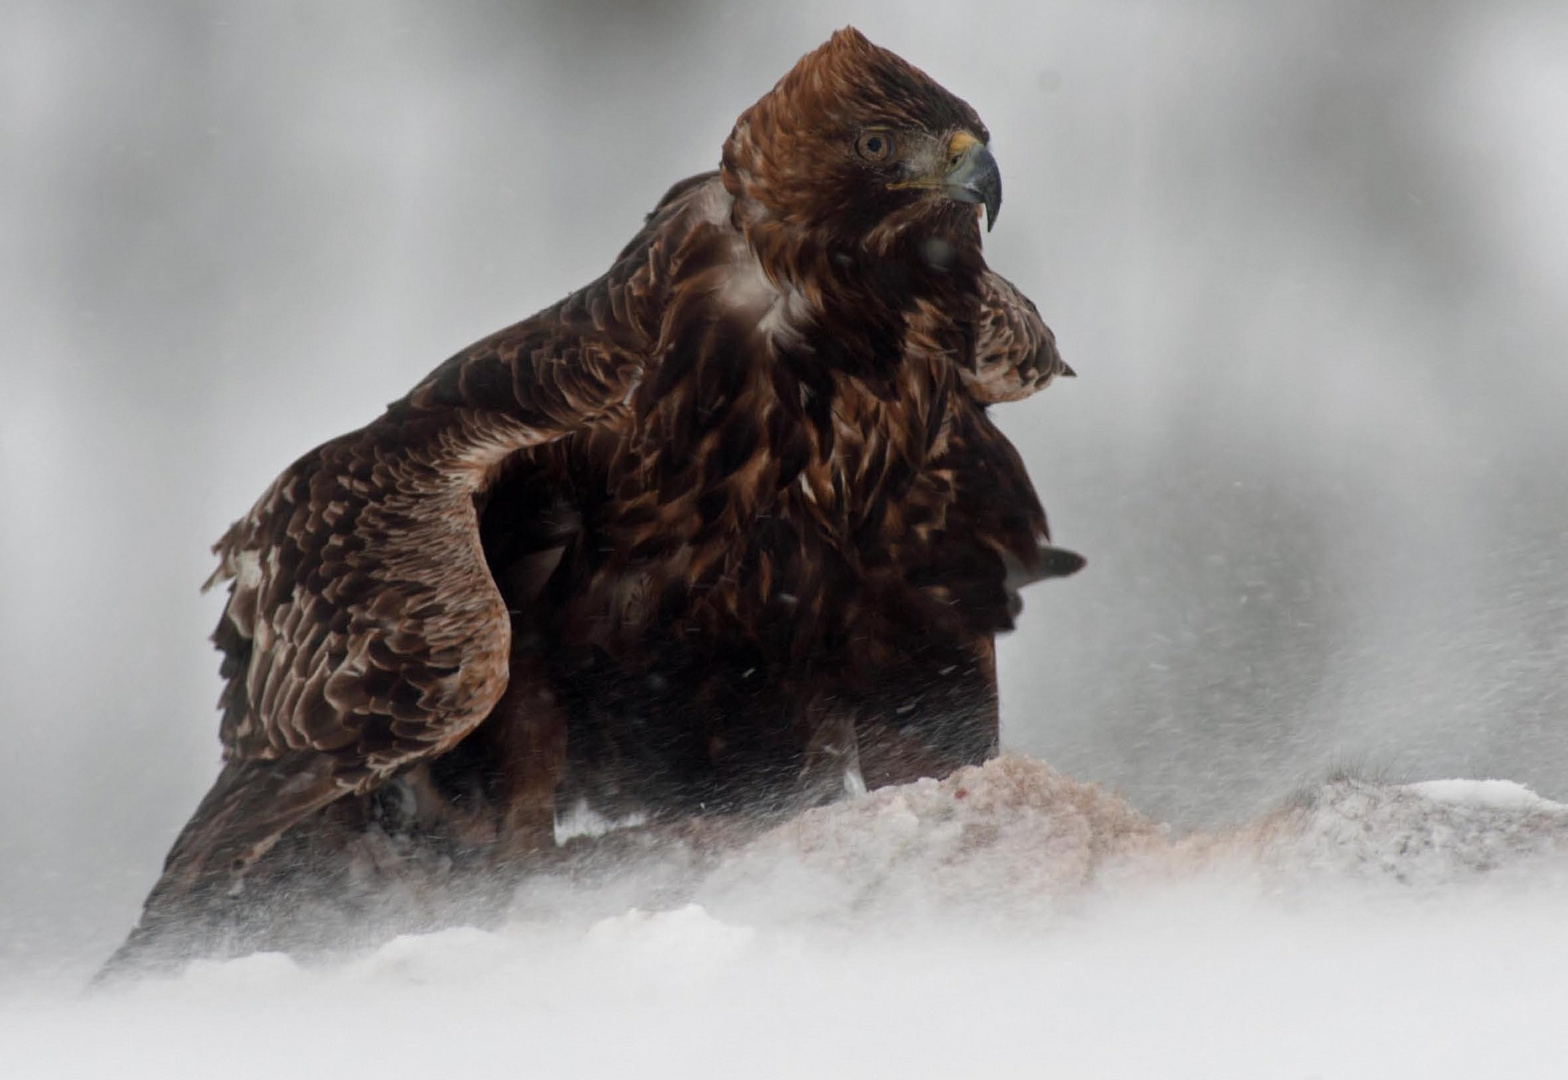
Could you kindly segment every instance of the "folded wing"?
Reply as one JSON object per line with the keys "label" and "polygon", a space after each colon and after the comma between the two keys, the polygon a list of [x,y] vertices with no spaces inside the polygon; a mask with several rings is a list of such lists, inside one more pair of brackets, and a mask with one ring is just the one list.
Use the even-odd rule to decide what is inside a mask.
{"label": "folded wing", "polygon": [[981,278],[981,309],[977,325],[978,333],[975,370],[964,372],[964,379],[974,399],[986,404],[1018,400],[1038,392],[1058,376],[1069,377],[1075,374],[1058,352],[1054,333],[1045,325],[1034,303],[1003,277],[988,269]]}

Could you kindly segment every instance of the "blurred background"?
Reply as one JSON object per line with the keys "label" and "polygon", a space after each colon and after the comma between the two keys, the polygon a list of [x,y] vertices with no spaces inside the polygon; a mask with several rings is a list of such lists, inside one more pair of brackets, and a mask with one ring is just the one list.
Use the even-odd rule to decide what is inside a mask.
{"label": "blurred background", "polygon": [[114,4],[0,1],[0,747],[0,974],[78,972],[107,953],[129,926],[171,840],[217,771],[216,658],[206,641],[223,598],[198,595],[213,542],[286,463],[316,443],[368,420],[448,354],[598,275],[672,180],[712,167],[734,117],[833,29],[850,21],[973,103],[992,129],[1008,197],[987,257],[1037,301],[1081,377],[995,414],[1024,453],[1060,540],[1091,560],[1079,578],[1032,589],[1020,629],[1002,645],[1004,741],[1184,826],[1219,826],[1251,816],[1337,765],[1403,778],[1498,775],[1568,800],[1568,8],[1554,0],[1323,2],[1289,5],[1142,0],[904,5],[806,0],[745,13],[705,1],[547,4],[389,0]]}

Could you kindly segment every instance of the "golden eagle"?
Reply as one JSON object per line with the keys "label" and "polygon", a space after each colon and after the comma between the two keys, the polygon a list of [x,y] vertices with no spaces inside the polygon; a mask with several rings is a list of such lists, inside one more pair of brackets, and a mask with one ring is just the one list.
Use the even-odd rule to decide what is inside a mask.
{"label": "golden eagle", "polygon": [[279,838],[344,805],[382,814],[374,801],[393,787],[458,834],[515,854],[550,847],[557,806],[581,803],[608,815],[778,810],[982,761],[998,746],[994,634],[1011,627],[1020,583],[1077,570],[1082,559],[1049,545],[1045,517],[1017,453],[986,416],[987,405],[1028,395],[1069,371],[1033,304],[984,264],[979,218],[995,219],[1002,186],[986,128],[972,108],[897,56],[847,28],[805,57],[734,124],[717,170],[675,184],[605,275],[551,307],[458,353],[367,426],[325,443],[287,468],[214,548],[231,595],[213,639],[222,654],[222,773],[174,844],[139,925],[113,963],[132,961],[173,928],[236,899]]}

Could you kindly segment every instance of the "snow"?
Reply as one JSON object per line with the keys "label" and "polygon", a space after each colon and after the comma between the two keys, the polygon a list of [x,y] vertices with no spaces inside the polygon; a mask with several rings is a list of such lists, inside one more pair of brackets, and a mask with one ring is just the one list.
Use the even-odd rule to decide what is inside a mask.
{"label": "snow", "polygon": [[1264,859],[1283,872],[1401,886],[1433,887],[1481,879],[1522,882],[1560,875],[1568,856],[1568,807],[1540,798],[1521,785],[1494,781],[1444,781],[1396,786],[1343,778],[1303,797],[1275,823],[1264,823],[1265,834],[1283,825],[1283,835],[1264,840]]}
{"label": "snow", "polygon": [[1568,806],[1542,798],[1527,787],[1512,781],[1491,779],[1485,780],[1443,779],[1404,785],[1407,789],[1432,800],[1449,803],[1507,809],[1533,809],[1556,812],[1568,810]]}
{"label": "snow", "polygon": [[1394,786],[1337,777],[1250,827],[1219,835],[1177,836],[1106,792],[1015,756],[940,782],[924,781],[809,812],[706,863],[677,848],[630,858],[617,877],[595,883],[563,872],[526,887],[505,926],[401,937],[347,962],[320,965],[273,954],[194,964],[179,976],[91,994],[0,999],[0,1076],[32,1078],[79,1077],[524,1077],[1070,1076],[1076,1078],[1419,1078],[1554,1074],[1568,1047],[1562,1016],[1568,961],[1568,809],[1492,780]]}
{"label": "snow", "polygon": [[634,813],[618,819],[607,818],[595,811],[585,799],[581,799],[564,813],[558,814],[554,826],[554,839],[558,846],[578,837],[598,838],[622,828],[633,828],[646,823],[646,814]]}

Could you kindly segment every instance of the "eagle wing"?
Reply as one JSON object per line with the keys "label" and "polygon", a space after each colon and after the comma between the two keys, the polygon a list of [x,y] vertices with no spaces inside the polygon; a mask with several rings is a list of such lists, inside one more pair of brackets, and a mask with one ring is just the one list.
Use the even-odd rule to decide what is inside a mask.
{"label": "eagle wing", "polygon": [[506,686],[510,623],[480,546],[475,502],[507,455],[613,419],[641,368],[638,358],[560,315],[521,323],[456,356],[371,425],[323,444],[293,464],[217,545],[220,579],[232,580],[229,601],[214,637],[224,655],[221,734],[226,760],[281,759],[295,751],[315,751],[333,758],[332,776],[342,790],[365,790],[419,757],[444,751],[482,720]]}
{"label": "eagle wing", "polygon": [[975,368],[962,374],[972,397],[985,404],[1018,400],[1041,390],[1058,376],[1069,377],[1075,374],[1058,353],[1054,332],[1044,323],[1035,305],[1004,277],[988,269],[981,276],[981,307],[977,325],[978,331]]}
{"label": "eagle wing", "polygon": [[700,176],[673,188],[606,275],[549,309],[487,338],[449,359],[372,423],[319,446],[288,467],[214,548],[221,564],[207,586],[230,581],[230,596],[215,634],[225,683],[220,700],[224,769],[174,844],[135,931],[103,971],[182,957],[209,947],[226,897],[236,892],[246,871],[298,820],[350,792],[367,792],[399,770],[449,749],[483,720],[507,688],[510,644],[509,612],[484,560],[476,507],[509,456],[623,418],[659,333],[664,289],[702,192]]}
{"label": "eagle wing", "polygon": [[507,610],[484,561],[475,505],[510,455],[623,417],[660,329],[662,297],[698,184],[696,178],[672,189],[606,275],[544,312],[492,335],[449,359],[369,426],[327,442],[293,464],[215,547],[221,565],[213,581],[232,580],[230,598],[214,640],[224,655],[221,736],[227,760],[272,759],[303,749],[332,755],[341,786],[362,791],[417,758],[444,751],[482,720],[505,687],[509,638]]}

